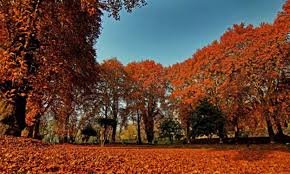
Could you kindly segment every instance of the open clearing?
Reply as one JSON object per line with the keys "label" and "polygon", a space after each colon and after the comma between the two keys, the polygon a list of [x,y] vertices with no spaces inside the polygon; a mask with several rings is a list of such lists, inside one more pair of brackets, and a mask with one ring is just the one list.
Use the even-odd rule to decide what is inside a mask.
{"label": "open clearing", "polygon": [[0,137],[0,173],[47,173],[51,172],[62,173],[286,173],[290,173],[290,153],[285,147],[276,145],[265,145],[261,146],[253,145],[249,148],[242,146],[215,146],[203,148],[199,146],[189,146],[185,148],[151,147],[147,146],[139,147],[107,147],[68,145],[47,145],[40,142],[27,139],[20,138]]}

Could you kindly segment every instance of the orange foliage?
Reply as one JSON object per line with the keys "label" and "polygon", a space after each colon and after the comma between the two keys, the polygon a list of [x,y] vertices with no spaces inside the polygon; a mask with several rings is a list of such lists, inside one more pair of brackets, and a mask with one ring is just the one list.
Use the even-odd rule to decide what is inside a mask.
{"label": "orange foliage", "polygon": [[[252,126],[248,123],[256,123],[252,125],[254,128],[257,122],[263,120],[260,115],[265,116],[266,120],[275,119],[281,122],[288,119],[287,114],[290,106],[289,99],[289,86],[281,84],[288,82],[283,75],[284,71],[290,66],[289,52],[290,48],[289,40],[287,41],[290,31],[290,27],[289,7],[290,1],[288,0],[283,7],[283,12],[279,13],[274,24],[262,24],[256,28],[251,25],[246,26],[243,24],[235,25],[224,33],[221,37],[219,41],[215,41],[211,44],[197,51],[192,58],[169,67],[167,71],[167,76],[171,83],[173,90],[172,97],[180,103],[190,105],[194,108],[199,100],[205,97],[209,98],[212,102],[221,108],[226,114],[229,121],[239,120],[240,127]],[[256,107],[262,107],[261,114],[254,115]]]}
{"label": "orange foliage", "polygon": [[161,111],[160,106],[164,102],[165,98],[166,88],[165,71],[161,64],[158,64],[153,61],[149,60],[138,62],[133,62],[127,65],[125,69],[128,74],[129,78],[131,79],[132,83],[133,90],[129,97],[134,104],[135,109],[140,115],[141,113],[145,126],[145,131],[147,135],[147,139],[149,143],[152,143],[154,136],[154,121],[155,117],[162,114]]}

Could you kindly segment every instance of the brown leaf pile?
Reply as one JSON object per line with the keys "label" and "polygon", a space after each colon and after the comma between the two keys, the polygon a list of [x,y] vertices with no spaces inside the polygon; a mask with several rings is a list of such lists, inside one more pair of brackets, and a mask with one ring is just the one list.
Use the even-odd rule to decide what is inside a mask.
{"label": "brown leaf pile", "polygon": [[240,147],[238,149],[210,148],[205,149],[175,148],[121,147],[106,147],[104,148],[93,146],[59,145],[47,145],[40,142],[22,138],[0,137],[0,173],[49,173],[53,172],[60,173],[149,173],[240,173],[290,173],[290,154],[288,150],[277,148],[267,148],[259,149],[255,147],[250,148]]}

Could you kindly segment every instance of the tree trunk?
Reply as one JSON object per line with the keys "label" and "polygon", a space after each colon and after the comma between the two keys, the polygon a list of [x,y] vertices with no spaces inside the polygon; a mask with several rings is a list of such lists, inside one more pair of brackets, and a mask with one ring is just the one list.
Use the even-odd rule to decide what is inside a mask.
{"label": "tree trunk", "polygon": [[238,144],[240,131],[238,125],[235,125],[234,129],[235,133],[234,137],[235,141],[236,144],[237,142]]}
{"label": "tree trunk", "polygon": [[148,116],[148,118],[146,118],[145,125],[145,130],[147,138],[147,140],[149,144],[153,144],[154,136],[154,118],[152,116]]}
{"label": "tree trunk", "polygon": [[14,108],[14,112],[9,116],[3,120],[2,119],[1,124],[7,128],[6,130],[2,132],[2,134],[16,136],[21,136],[22,129],[23,130],[26,126],[25,120],[26,106],[26,97],[18,96],[17,96],[15,100]]}
{"label": "tree trunk", "polygon": [[140,115],[141,114],[137,113],[137,144],[142,144],[141,133],[141,120]]}
{"label": "tree trunk", "polygon": [[100,134],[100,144],[102,148],[105,144],[105,128],[101,127]]}
{"label": "tree trunk", "polygon": [[119,105],[119,100],[118,96],[114,96],[113,101],[112,112],[113,110],[113,118],[115,122],[112,126],[112,141],[114,144],[116,139],[117,123],[118,119]]}
{"label": "tree trunk", "polygon": [[[279,118],[276,117],[280,116],[278,114],[278,110],[276,110],[273,116],[275,123],[276,126],[277,128],[276,138],[277,136],[279,138],[280,136],[280,138],[284,136],[285,136],[283,132],[282,126]],[[279,106],[279,111],[281,109]]]}
{"label": "tree trunk", "polygon": [[282,136],[284,135],[281,123],[277,120],[276,121],[277,131],[277,135]]}
{"label": "tree trunk", "polygon": [[190,121],[187,121],[186,126],[186,134],[187,142],[186,143],[190,144],[190,136],[191,138],[190,131]]}
{"label": "tree trunk", "polygon": [[[107,131],[108,127],[107,122],[105,122],[104,127],[104,143],[105,145],[108,141]],[[108,107],[106,107],[105,114],[105,118],[107,121],[108,117]]]}
{"label": "tree trunk", "polygon": [[234,135],[235,143],[238,143],[239,138],[240,134],[240,131],[238,122],[238,118],[236,116],[233,121],[234,129],[235,134]]}
{"label": "tree trunk", "polygon": [[275,136],[271,120],[269,115],[268,112],[264,112],[267,126],[268,133],[271,143],[275,142],[274,141],[274,136]]}
{"label": "tree trunk", "polygon": [[116,137],[116,133],[117,125],[118,124],[114,123],[112,131],[112,143],[115,143]]}
{"label": "tree trunk", "polygon": [[36,119],[36,121],[33,127],[33,132],[32,137],[35,139],[41,139],[40,130],[40,115],[39,113]]}

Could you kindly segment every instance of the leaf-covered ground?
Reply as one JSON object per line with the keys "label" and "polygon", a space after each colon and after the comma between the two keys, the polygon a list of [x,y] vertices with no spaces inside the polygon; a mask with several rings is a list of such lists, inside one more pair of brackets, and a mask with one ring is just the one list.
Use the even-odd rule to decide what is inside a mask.
{"label": "leaf-covered ground", "polygon": [[0,173],[48,173],[52,172],[61,173],[276,173],[290,173],[290,155],[289,151],[281,146],[274,145],[270,146],[252,146],[249,148],[242,146],[223,147],[208,148],[208,145],[203,148],[193,146],[185,148],[174,148],[160,147],[156,148],[150,147],[107,147],[103,148],[94,146],[60,145],[47,145],[40,142],[22,138],[0,137]]}

